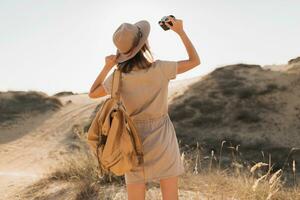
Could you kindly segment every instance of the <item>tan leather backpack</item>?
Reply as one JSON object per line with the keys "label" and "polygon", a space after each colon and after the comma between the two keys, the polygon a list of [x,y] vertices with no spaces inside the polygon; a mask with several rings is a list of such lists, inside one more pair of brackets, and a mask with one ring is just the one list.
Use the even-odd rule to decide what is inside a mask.
{"label": "tan leather backpack", "polygon": [[[100,171],[101,175],[111,172],[118,176],[123,175],[134,167],[144,163],[142,142],[139,134],[133,122],[130,117],[126,112],[126,108],[120,100],[120,94],[119,90],[121,82],[121,73],[120,69],[115,69],[113,73],[111,96],[105,100],[92,122],[88,130],[87,141],[98,161]],[[144,173],[144,166],[143,171]]]}

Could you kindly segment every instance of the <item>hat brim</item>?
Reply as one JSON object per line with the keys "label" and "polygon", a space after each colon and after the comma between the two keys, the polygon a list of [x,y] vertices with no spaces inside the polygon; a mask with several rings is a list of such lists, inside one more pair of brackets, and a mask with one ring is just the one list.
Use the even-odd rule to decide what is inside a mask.
{"label": "hat brim", "polygon": [[125,54],[120,52],[119,51],[117,48],[116,55],[117,55],[116,62],[119,63],[123,62],[130,59],[135,56],[145,43],[149,35],[150,31],[150,24],[149,22],[145,20],[142,20],[135,23],[133,24],[135,25],[139,27],[140,27],[142,33],[142,37],[141,37],[139,42],[135,48],[131,51]]}

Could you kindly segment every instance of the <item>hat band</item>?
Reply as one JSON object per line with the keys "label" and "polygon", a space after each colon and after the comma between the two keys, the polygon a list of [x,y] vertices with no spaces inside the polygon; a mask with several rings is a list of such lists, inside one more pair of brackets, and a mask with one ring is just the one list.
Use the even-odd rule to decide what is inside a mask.
{"label": "hat band", "polygon": [[141,30],[139,26],[137,26],[138,30],[137,34],[135,38],[132,46],[128,51],[123,54],[125,54],[129,53],[133,49],[139,44],[140,40],[141,39],[143,35]]}

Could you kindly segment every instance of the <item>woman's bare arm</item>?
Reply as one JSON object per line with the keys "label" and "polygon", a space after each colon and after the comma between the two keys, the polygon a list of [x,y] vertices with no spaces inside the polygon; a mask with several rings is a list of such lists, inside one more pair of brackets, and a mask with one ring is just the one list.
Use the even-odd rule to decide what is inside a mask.
{"label": "woman's bare arm", "polygon": [[103,82],[105,78],[110,70],[110,68],[106,67],[106,64],[101,71],[92,85],[88,94],[89,97],[92,98],[98,98],[107,95],[102,85]]}
{"label": "woman's bare arm", "polygon": [[175,19],[175,20],[171,17],[169,17],[170,21],[172,22],[173,26],[172,26],[167,23],[165,23],[168,27],[179,35],[185,47],[189,58],[187,60],[183,60],[177,61],[178,65],[177,68],[177,74],[179,74],[187,71],[201,64],[201,63],[200,59],[196,50],[186,33],[183,28],[183,24],[182,20],[178,19]]}
{"label": "woman's bare arm", "polygon": [[112,68],[112,67],[116,65],[116,56],[114,55],[110,55],[105,57],[105,65],[96,79],[92,85],[88,94],[89,97],[92,98],[98,98],[107,95],[107,94],[102,84],[105,78],[109,72]]}
{"label": "woman's bare arm", "polygon": [[183,29],[181,33],[180,31],[178,34],[180,37],[185,46],[186,50],[188,54],[189,59],[185,60],[178,61],[177,73],[179,74],[187,71],[201,64],[201,62],[197,52],[187,35]]}

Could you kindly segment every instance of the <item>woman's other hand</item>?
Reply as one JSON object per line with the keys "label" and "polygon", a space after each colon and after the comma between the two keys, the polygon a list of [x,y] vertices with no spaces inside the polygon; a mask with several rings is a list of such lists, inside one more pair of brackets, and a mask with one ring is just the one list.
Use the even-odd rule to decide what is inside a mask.
{"label": "woman's other hand", "polygon": [[110,69],[117,64],[116,61],[116,55],[108,55],[110,56],[106,56],[105,59],[105,66]]}

